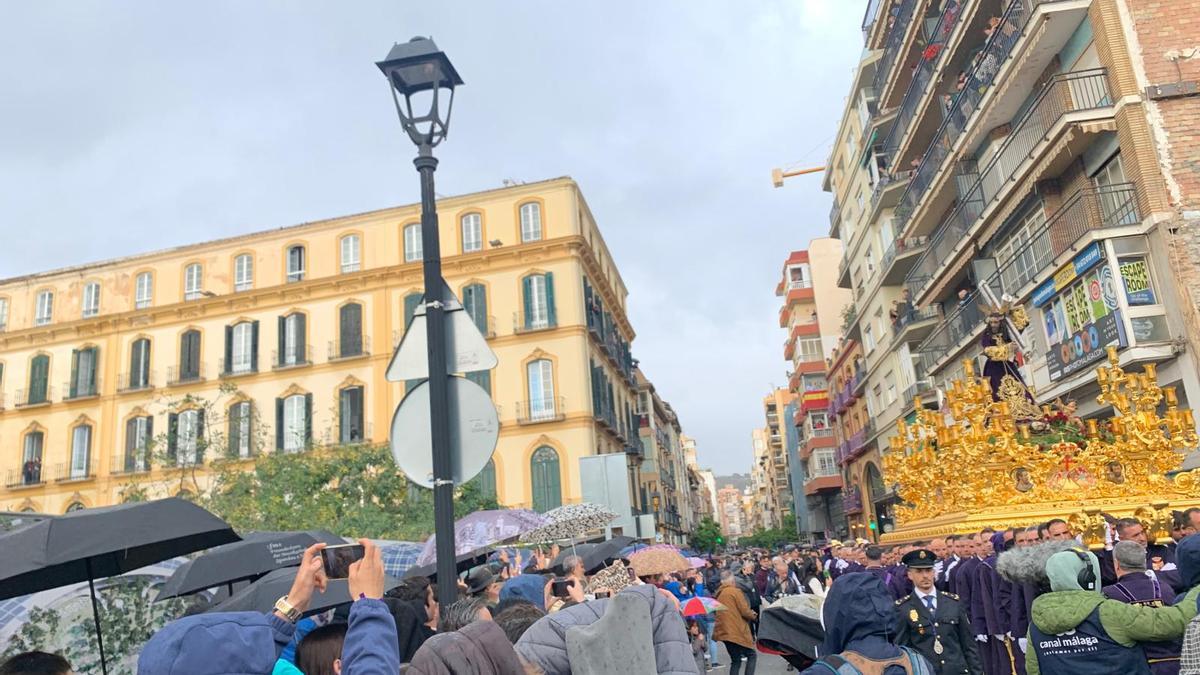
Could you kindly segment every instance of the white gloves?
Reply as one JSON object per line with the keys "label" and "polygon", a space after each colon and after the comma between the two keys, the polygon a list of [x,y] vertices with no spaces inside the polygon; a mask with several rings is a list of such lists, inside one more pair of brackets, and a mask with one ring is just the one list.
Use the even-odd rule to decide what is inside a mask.
{"label": "white gloves", "polygon": [[988,636],[985,634],[979,634],[981,635],[976,635],[975,638],[978,642],[985,643],[988,641]]}
{"label": "white gloves", "polygon": [[1028,643],[1027,638],[1021,637],[1023,638],[1018,638],[1018,645],[1022,653],[1027,653],[1027,649]]}

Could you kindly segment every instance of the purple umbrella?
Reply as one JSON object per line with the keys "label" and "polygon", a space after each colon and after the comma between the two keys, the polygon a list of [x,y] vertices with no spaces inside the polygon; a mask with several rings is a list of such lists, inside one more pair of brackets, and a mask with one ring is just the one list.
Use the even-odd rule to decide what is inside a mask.
{"label": "purple umbrella", "polygon": [[[504,509],[473,512],[455,522],[455,554],[459,555],[513,539],[525,533],[547,524],[546,518],[532,510],[520,509]],[[417,566],[429,564],[436,560],[436,539],[432,535],[425,543],[424,547],[416,562]]]}

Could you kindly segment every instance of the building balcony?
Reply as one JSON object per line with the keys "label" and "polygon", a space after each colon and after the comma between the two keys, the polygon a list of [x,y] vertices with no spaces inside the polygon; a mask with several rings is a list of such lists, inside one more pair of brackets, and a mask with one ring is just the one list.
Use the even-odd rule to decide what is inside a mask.
{"label": "building balcony", "polygon": [[175,386],[201,382],[205,381],[206,363],[198,363],[194,368],[184,369],[177,366],[168,368],[168,386]]}
{"label": "building balcony", "polygon": [[[310,366],[314,363],[312,353],[312,349],[311,345],[307,345],[303,350],[272,350],[272,366],[273,370],[282,370]],[[223,367],[223,375],[234,375],[239,373],[225,372]]]}
{"label": "building balcony", "polygon": [[837,442],[833,434],[831,429],[816,430],[806,437],[799,448],[799,457],[806,462],[815,450],[821,449],[834,448],[836,455]]}
{"label": "building balcony", "polygon": [[99,396],[101,391],[101,383],[99,378],[94,378],[93,381],[85,383],[77,383],[67,382],[63,384],[62,390],[64,393],[62,399],[64,402],[95,398]]}
{"label": "building balcony", "polygon": [[362,336],[357,339],[345,340],[347,341],[333,340],[328,342],[327,357],[328,361],[336,361],[353,359],[367,357],[371,355],[371,342],[369,336]]}
{"label": "building balcony", "polygon": [[892,344],[896,345],[902,341],[913,344],[919,344],[929,335],[942,319],[942,308],[940,303],[934,303],[922,309],[917,309],[910,306],[899,313],[892,325]]}
{"label": "building balcony", "polygon": [[518,424],[532,424],[565,420],[565,398],[560,396],[551,398],[529,401],[519,401],[516,405],[516,411]]}
{"label": "building balcony", "polygon": [[828,390],[813,390],[811,391],[806,391],[802,394],[799,409],[803,414],[818,410],[826,410],[829,406]]}
{"label": "building balcony", "polygon": [[110,468],[110,475],[117,476],[126,476],[151,473],[151,465],[149,457],[144,453],[140,456],[123,453],[112,458],[112,462]]}
{"label": "building balcony", "polygon": [[523,317],[520,312],[514,312],[513,317],[513,330],[514,334],[522,334],[547,330],[551,330],[557,327],[557,322],[556,317],[543,317],[539,318]]}
{"label": "building balcony", "polygon": [[924,378],[918,380],[913,384],[906,388],[903,394],[902,400],[905,404],[901,414],[906,414],[911,411],[924,407],[927,402],[936,401],[937,395],[937,391],[931,379]]}
{"label": "building balcony", "polygon": [[142,373],[121,373],[118,377],[118,384],[117,389],[118,393],[126,393],[154,389],[157,378],[155,371],[149,371]]}
{"label": "building balcony", "polygon": [[16,391],[15,404],[15,408],[24,408],[45,405],[49,405],[55,396],[55,391],[53,387],[45,387],[38,389],[19,389]]}
{"label": "building balcony", "polygon": [[856,489],[843,493],[843,510],[847,515],[860,514],[863,510],[863,502],[861,493]]}
{"label": "building balcony", "polygon": [[624,447],[624,451],[627,456],[640,459],[645,457],[645,452],[644,445],[640,442],[629,442]]}
{"label": "building balcony", "polygon": [[55,482],[62,483],[90,480],[96,477],[96,471],[93,463],[89,460],[84,464],[64,463],[55,464]]}
{"label": "building balcony", "polygon": [[[947,158],[956,155],[962,140],[974,147],[983,133],[1008,121],[1022,108],[1028,93],[1022,86],[1037,79],[1041,73],[1070,37],[1089,4],[1086,0],[1008,0],[999,25],[992,33],[977,56],[973,56],[963,86],[939,104],[944,110],[943,119],[917,164],[916,171],[895,211],[895,223],[898,233],[926,234],[925,217],[942,212],[950,206],[956,195],[945,186],[956,183],[962,193],[961,180],[949,180],[950,171],[943,171]],[[926,215],[913,223],[909,222],[919,210]]]}
{"label": "building balcony", "polygon": [[880,265],[882,270],[881,283],[885,286],[894,286],[903,282],[917,260],[929,245],[929,238],[925,236],[918,236],[901,239],[895,239],[884,254]]}
{"label": "building balcony", "polygon": [[[1134,186],[1127,183],[1101,187],[1091,187],[1080,190],[1065,201],[1030,238],[1024,249],[1014,256],[1000,262],[998,269],[984,284],[1020,300],[1031,292],[1034,284],[1058,267],[1053,262],[1067,252],[1078,248],[1081,240],[1097,231],[1141,223]],[[980,296],[977,292],[958,304],[919,346],[920,364],[923,372],[931,374],[937,372],[948,357],[961,351],[968,337],[973,337],[985,318],[980,302]],[[1030,261],[1040,261],[1032,266]]]}
{"label": "building balcony", "polygon": [[923,294],[935,285],[943,272],[952,268],[950,264],[961,252],[970,251],[977,228],[994,211],[993,206],[1003,202],[1009,195],[1021,175],[1037,165],[1046,149],[1052,145],[1052,138],[1066,131],[1068,116],[1081,111],[1101,111],[1104,116],[1111,115],[1112,101],[1108,93],[1107,78],[1103,68],[1054,76],[1043,88],[1028,110],[1013,125],[1012,130],[986,167],[976,173],[973,165],[964,165],[958,176],[959,182],[974,183],[957,205],[940,224],[925,252],[909,272],[906,283],[914,301],[923,303]]}
{"label": "building balcony", "polygon": [[804,483],[804,490],[806,495],[813,495],[824,493],[838,492],[842,489],[843,485],[842,477],[836,473],[832,475],[824,475],[812,476]]}
{"label": "building balcony", "polygon": [[19,469],[8,469],[5,485],[7,489],[14,490],[35,488],[45,485],[44,469],[40,461],[26,462],[26,465]]}
{"label": "building balcony", "polygon": [[903,71],[904,62],[898,59],[904,46],[908,41],[909,30],[915,22],[913,20],[918,3],[914,0],[901,0],[894,14],[895,19],[886,29],[882,54],[876,65],[876,72],[871,86],[879,96],[878,104],[881,109],[889,108],[887,100],[894,86],[890,86],[895,80],[895,71]]}

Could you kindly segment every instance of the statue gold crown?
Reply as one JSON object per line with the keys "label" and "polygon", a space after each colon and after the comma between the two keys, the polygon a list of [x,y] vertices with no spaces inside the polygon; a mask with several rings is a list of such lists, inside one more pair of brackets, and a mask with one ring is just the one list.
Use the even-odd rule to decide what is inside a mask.
{"label": "statue gold crown", "polygon": [[900,525],[944,521],[947,516],[1005,509],[1014,516],[995,519],[993,525],[1021,524],[1020,514],[1064,510],[1090,545],[1103,544],[1103,512],[1118,504],[1151,524],[1152,536],[1161,540],[1170,534],[1170,501],[1200,497],[1200,471],[1179,472],[1185,451],[1199,442],[1191,410],[1179,408],[1174,387],[1159,387],[1154,364],[1144,365],[1144,373],[1127,373],[1120,368],[1115,347],[1107,350],[1111,368],[1097,368],[1096,377],[1102,391],[1096,400],[1102,405],[1111,405],[1116,414],[1106,420],[1082,420],[1075,415],[1075,404],[1059,402],[1037,408],[1020,383],[1006,390],[1003,384],[995,397],[986,378],[976,377],[971,361],[964,362],[965,379],[952,382],[941,411],[924,409],[917,400],[917,419],[910,425],[901,420],[883,461],[888,483],[894,483],[902,503],[896,513]]}

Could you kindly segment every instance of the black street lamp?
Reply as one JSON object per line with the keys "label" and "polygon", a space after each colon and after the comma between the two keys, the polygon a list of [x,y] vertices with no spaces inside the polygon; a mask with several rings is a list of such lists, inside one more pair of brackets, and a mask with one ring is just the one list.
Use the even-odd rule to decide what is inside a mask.
{"label": "black street lamp", "polygon": [[422,205],[421,226],[425,299],[434,483],[435,527],[439,601],[443,607],[457,599],[452,473],[445,324],[445,297],[439,297],[445,285],[442,277],[438,222],[434,188],[434,172],[438,163],[431,150],[446,137],[455,87],[464,83],[446,56],[429,38],[416,37],[406,43],[395,44],[384,61],[376,64],[388,79],[399,118],[405,131],[419,150],[414,164],[420,175]]}

